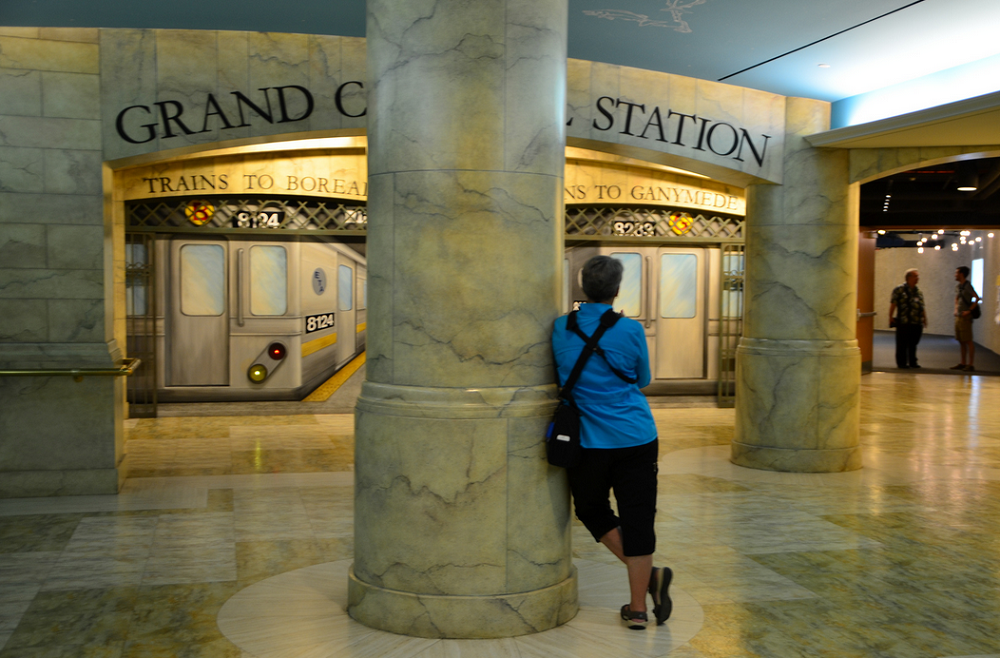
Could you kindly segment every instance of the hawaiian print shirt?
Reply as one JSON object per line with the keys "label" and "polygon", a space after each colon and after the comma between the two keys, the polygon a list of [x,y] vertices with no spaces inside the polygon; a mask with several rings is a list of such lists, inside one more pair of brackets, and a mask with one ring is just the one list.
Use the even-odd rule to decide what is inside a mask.
{"label": "hawaiian print shirt", "polygon": [[899,324],[906,324],[919,325],[923,324],[924,310],[924,299],[922,294],[916,286],[912,290],[905,283],[894,288],[891,299],[891,303],[896,305],[897,309],[897,316]]}

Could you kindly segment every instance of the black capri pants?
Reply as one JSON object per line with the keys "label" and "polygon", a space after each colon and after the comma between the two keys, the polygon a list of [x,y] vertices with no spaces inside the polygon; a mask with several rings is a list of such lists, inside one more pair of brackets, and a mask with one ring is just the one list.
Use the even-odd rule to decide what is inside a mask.
{"label": "black capri pants", "polygon": [[[620,526],[625,556],[646,556],[655,552],[654,520],[656,511],[658,438],[646,444],[632,447],[608,449],[583,449],[580,464],[567,470],[577,517],[598,542],[606,533]],[[611,509],[609,492],[614,491],[620,518]]]}

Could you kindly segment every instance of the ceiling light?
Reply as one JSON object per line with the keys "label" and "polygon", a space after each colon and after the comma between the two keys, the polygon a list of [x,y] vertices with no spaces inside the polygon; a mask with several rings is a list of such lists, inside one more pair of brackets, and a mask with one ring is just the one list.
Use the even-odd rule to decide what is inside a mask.
{"label": "ceiling light", "polygon": [[974,191],[978,189],[978,172],[974,164],[968,163],[964,163],[959,166],[957,176],[957,191]]}
{"label": "ceiling light", "polygon": [[990,238],[992,238],[994,237],[994,233],[990,232],[992,233],[988,233],[988,237]]}
{"label": "ceiling light", "polygon": [[960,232],[961,237],[962,236],[967,236],[971,235],[971,232],[967,230],[964,230]]}
{"label": "ceiling light", "polygon": [[941,249],[941,245],[935,245],[934,249],[936,250],[940,250]]}
{"label": "ceiling light", "polygon": [[886,231],[884,230],[879,230],[876,232],[880,235],[885,235]]}
{"label": "ceiling light", "polygon": [[975,240],[975,242],[981,242],[982,240],[982,238],[980,237],[976,237]]}
{"label": "ceiling light", "polygon": [[944,234],[944,230],[943,229],[941,229],[937,232],[940,236],[940,234]]}
{"label": "ceiling light", "polygon": [[924,253],[924,248],[921,246],[917,248],[917,252],[920,254]]}

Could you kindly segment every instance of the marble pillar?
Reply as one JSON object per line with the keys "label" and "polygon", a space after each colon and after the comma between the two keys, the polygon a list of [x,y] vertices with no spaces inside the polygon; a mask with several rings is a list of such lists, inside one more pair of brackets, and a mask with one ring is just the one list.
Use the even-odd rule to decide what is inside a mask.
{"label": "marble pillar", "polygon": [[860,469],[859,421],[860,353],[856,339],[856,301],[858,214],[858,185],[849,185],[848,151],[813,149],[803,138],[829,128],[829,104],[790,97],[787,101],[783,185],[751,185],[747,191],[746,313],[743,337],[737,351],[736,429],[731,460],[738,465],[767,470],[798,472],[837,472]]}
{"label": "marble pillar", "polygon": [[356,411],[355,559],[350,577],[349,613],[360,622],[379,629],[423,637],[479,638],[511,636],[546,630],[570,620],[577,611],[576,575],[571,562],[569,496],[563,471],[547,466],[542,439],[556,396],[549,334],[559,308],[562,241],[567,3],[561,0],[444,0],[401,3],[388,0],[369,0],[367,29],[369,125],[369,308],[367,376]]}

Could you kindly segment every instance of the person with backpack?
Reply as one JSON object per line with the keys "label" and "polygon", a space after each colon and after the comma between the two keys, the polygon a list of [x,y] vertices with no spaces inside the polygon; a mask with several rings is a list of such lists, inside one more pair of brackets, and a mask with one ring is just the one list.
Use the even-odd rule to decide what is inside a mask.
{"label": "person with backpack", "polygon": [[[596,256],[583,265],[582,288],[588,299],[579,310],[556,320],[552,340],[560,387],[565,387],[591,337],[601,330],[591,359],[583,361],[584,367],[577,370],[572,389],[571,403],[579,409],[581,454],[578,464],[566,467],[577,517],[593,535],[627,566],[631,600],[620,609],[621,622],[630,629],[642,630],[650,623],[646,595],[652,596],[653,615],[658,626],[669,617],[672,606],[668,591],[673,572],[669,568],[652,566],[656,542],[654,527],[657,491],[658,432],[649,406],[640,388],[649,384],[651,377],[645,331],[640,323],[614,312],[612,305],[619,291],[624,268],[621,262],[608,256]],[[613,489],[617,503],[618,515],[611,508],[609,495]]]}
{"label": "person with backpack", "polygon": [[970,268],[966,266],[961,266],[956,269],[955,278],[958,283],[956,287],[955,310],[955,331],[956,337],[960,344],[961,360],[959,364],[951,368],[952,370],[975,371],[974,362],[975,348],[972,325],[974,319],[980,316],[981,312],[978,306],[980,299],[969,280]]}

